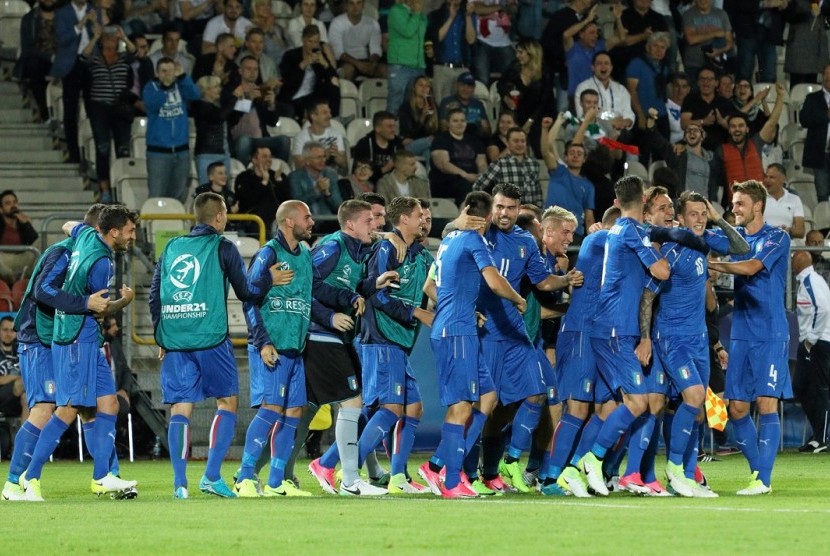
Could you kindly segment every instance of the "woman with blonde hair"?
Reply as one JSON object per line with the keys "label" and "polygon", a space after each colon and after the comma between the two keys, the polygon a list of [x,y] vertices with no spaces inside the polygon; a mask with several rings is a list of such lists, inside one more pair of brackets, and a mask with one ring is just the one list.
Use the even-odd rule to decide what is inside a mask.
{"label": "woman with blonde hair", "polygon": [[233,104],[225,108],[220,105],[220,99],[222,87],[221,79],[213,75],[205,75],[198,79],[196,84],[203,96],[191,105],[190,111],[195,122],[196,130],[195,159],[199,184],[204,184],[209,181],[208,172],[208,166],[215,162],[223,162],[228,176],[230,173],[230,157],[227,139],[227,119],[233,108]]}

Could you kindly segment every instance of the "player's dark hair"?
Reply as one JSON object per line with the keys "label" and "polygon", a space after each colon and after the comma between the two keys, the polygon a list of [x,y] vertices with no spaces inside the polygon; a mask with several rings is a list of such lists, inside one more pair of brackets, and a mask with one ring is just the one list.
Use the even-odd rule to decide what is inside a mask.
{"label": "player's dark hair", "polygon": [[337,216],[339,225],[343,228],[347,222],[352,220],[360,213],[366,211],[371,211],[372,205],[368,202],[356,199],[344,201],[339,207]]}
{"label": "player's dark hair", "polygon": [[543,212],[541,208],[532,203],[525,203],[520,205],[520,210],[524,210],[531,211],[537,219],[541,221],[542,216]]}
{"label": "player's dark hair", "polygon": [[83,222],[93,227],[97,227],[99,222],[100,215],[103,209],[107,207],[108,205],[100,203],[96,203],[91,205],[85,214]]}
{"label": "player's dark hair", "polygon": [[397,226],[402,216],[411,214],[415,209],[421,207],[421,202],[416,198],[405,196],[393,198],[386,208],[387,210],[386,218],[390,221],[393,226]]}
{"label": "player's dark hair", "polygon": [[111,230],[116,229],[120,230],[129,222],[138,223],[139,218],[138,213],[129,209],[124,205],[109,205],[102,209],[99,216],[98,227],[101,233],[105,235]]}
{"label": "player's dark hair", "polygon": [[372,192],[366,192],[361,194],[358,198],[358,200],[364,201],[372,205],[376,204],[386,207],[386,201],[384,197],[376,193]]}
{"label": "player's dark hair", "polygon": [[206,192],[200,194],[195,197],[193,208],[194,213],[198,222],[204,224],[210,224],[221,211],[224,204],[224,200],[222,196],[216,193],[210,192]]}
{"label": "player's dark hair", "polygon": [[628,175],[618,179],[614,186],[615,195],[621,206],[624,208],[642,203],[644,183],[642,179],[635,175]]}
{"label": "player's dark hair", "polygon": [[419,202],[422,209],[427,210],[432,208],[428,199],[419,199]]}
{"label": "player's dark hair", "polygon": [[684,191],[677,200],[677,205],[676,214],[681,215],[685,214],[686,205],[691,202],[706,204],[706,198],[698,192],[692,191]]}
{"label": "player's dark hair", "polygon": [[516,200],[517,201],[521,201],[522,195],[522,190],[518,186],[511,184],[498,184],[493,188],[492,192],[493,198],[496,195],[500,194],[505,197]]}
{"label": "player's dark hair", "polygon": [[488,193],[481,191],[474,191],[467,194],[464,201],[463,206],[468,207],[467,215],[476,216],[484,218],[491,214],[493,202],[493,198]]}
{"label": "player's dark hair", "polygon": [[536,217],[534,214],[528,213],[520,213],[516,221],[516,225],[522,229],[529,231]]}
{"label": "player's dark hair", "polygon": [[753,204],[759,202],[763,203],[761,213],[763,214],[765,210],[766,200],[768,194],[765,186],[760,182],[756,180],[749,180],[742,182],[733,182],[732,189],[733,194],[739,192],[748,195],[752,200]]}
{"label": "player's dark hair", "polygon": [[604,213],[602,219],[602,223],[603,227],[609,227],[615,223],[621,216],[621,209],[615,206],[610,206]]}

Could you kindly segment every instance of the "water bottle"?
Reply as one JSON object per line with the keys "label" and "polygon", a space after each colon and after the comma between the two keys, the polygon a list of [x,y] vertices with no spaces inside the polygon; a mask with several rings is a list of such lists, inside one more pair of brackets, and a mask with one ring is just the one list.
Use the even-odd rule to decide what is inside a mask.
{"label": "water bottle", "polygon": [[157,434],[152,450],[152,459],[157,461],[160,457],[161,453],[161,441],[159,436]]}

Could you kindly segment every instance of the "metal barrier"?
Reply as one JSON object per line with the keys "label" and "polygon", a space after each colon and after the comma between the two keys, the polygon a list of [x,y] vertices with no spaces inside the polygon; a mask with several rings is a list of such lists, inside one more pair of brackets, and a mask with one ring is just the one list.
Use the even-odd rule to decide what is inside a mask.
{"label": "metal barrier", "polygon": [[50,234],[59,234],[62,240],[65,236],[64,231],[49,231],[49,225],[55,221],[61,221],[65,222],[70,221],[83,221],[84,215],[76,213],[55,213],[45,218],[41,224],[39,236],[41,247],[41,251],[45,251],[51,244],[47,239]]}
{"label": "metal barrier", "polygon": [[[264,245],[266,238],[265,224],[261,218],[255,215],[245,214],[228,214],[228,221],[247,221],[257,223],[259,231],[259,245]],[[172,221],[179,220],[183,220],[196,221],[195,215],[182,213],[176,214],[169,214],[141,213],[141,221],[160,220]],[[137,319],[136,310],[136,304],[133,302],[131,312],[131,320],[130,335],[131,339],[135,344],[142,345],[156,345],[154,337],[140,336],[135,329],[135,324]],[[233,345],[237,347],[244,347],[247,343],[247,338],[231,338]],[[135,273],[135,267],[132,265],[132,283],[136,284]]]}

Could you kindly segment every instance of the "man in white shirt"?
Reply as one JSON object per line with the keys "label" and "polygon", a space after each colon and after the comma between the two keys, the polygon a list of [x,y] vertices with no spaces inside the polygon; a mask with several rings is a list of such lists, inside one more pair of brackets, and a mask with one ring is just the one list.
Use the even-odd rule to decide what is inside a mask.
{"label": "man in white shirt", "polygon": [[225,0],[224,5],[224,13],[211,18],[206,25],[202,38],[202,55],[215,51],[215,41],[219,34],[224,33],[228,33],[233,34],[236,38],[238,47],[243,44],[248,28],[253,25],[250,20],[242,16],[242,3],[238,0]]}
{"label": "man in white shirt", "polygon": [[[575,98],[579,98],[583,90],[588,89],[596,90],[599,94],[600,120],[606,120],[605,114],[609,112],[613,113],[613,117],[610,122],[614,129],[620,132],[631,129],[635,121],[635,115],[631,105],[631,97],[626,87],[622,84],[611,79],[613,67],[610,56],[607,52],[603,51],[595,54],[592,61],[592,66],[593,75],[578,85],[575,91]],[[578,118],[584,118],[582,107],[578,104],[576,108]]]}
{"label": "man in white shirt", "polygon": [[163,57],[171,58],[183,68],[185,74],[191,75],[193,67],[192,57],[187,52],[179,50],[179,45],[181,38],[181,34],[174,26],[167,26],[164,31],[161,38],[162,44],[162,48],[148,55],[154,68],[156,68],[159,60]]}
{"label": "man in white shirt", "polygon": [[376,193],[382,196],[388,205],[395,197],[408,196],[426,200],[431,197],[429,182],[425,179],[416,175],[417,167],[415,155],[409,151],[401,149],[393,155],[394,169],[378,181]]}
{"label": "man in white shirt", "polygon": [[828,422],[830,418],[830,394],[828,388],[830,381],[830,289],[824,279],[814,270],[810,253],[805,251],[795,251],[792,257],[792,269],[798,285],[797,294],[797,314],[799,326],[799,342],[796,369],[793,381],[793,391],[805,412],[813,430],[812,439],[798,450],[805,453],[820,453],[827,450],[826,438]]}
{"label": "man in white shirt", "polygon": [[329,41],[339,66],[341,76],[352,81],[356,76],[379,77],[386,77],[386,66],[380,63],[383,53],[381,45],[381,32],[379,24],[375,19],[363,14],[364,0],[347,0],[344,13],[334,18],[331,23],[328,31]]}
{"label": "man in white shirt", "polygon": [[303,154],[303,148],[306,143],[313,142],[322,144],[326,150],[326,164],[343,175],[348,174],[345,144],[345,139],[339,131],[331,126],[332,113],[328,102],[321,100],[311,104],[308,115],[308,124],[293,138],[292,159],[295,167],[301,167],[304,159]]}
{"label": "man in white shirt", "polygon": [[510,37],[511,18],[517,11],[519,3],[515,0],[504,1],[500,0],[470,0],[476,17],[476,36],[473,71],[475,78],[489,86],[491,72],[503,73],[515,59],[515,52]]}
{"label": "man in white shirt", "polygon": [[769,225],[778,227],[788,232],[791,238],[803,238],[805,234],[804,209],[801,199],[796,195],[790,192],[785,188],[786,178],[785,168],[780,164],[772,163],[766,169],[763,182],[768,192],[764,214],[764,219]]}
{"label": "man in white shirt", "polygon": [[688,76],[683,73],[676,73],[672,75],[669,86],[669,95],[666,103],[670,132],[669,143],[674,144],[682,140],[684,135],[684,129],[681,124],[681,115],[683,102],[691,90],[691,86]]}

